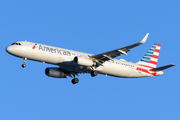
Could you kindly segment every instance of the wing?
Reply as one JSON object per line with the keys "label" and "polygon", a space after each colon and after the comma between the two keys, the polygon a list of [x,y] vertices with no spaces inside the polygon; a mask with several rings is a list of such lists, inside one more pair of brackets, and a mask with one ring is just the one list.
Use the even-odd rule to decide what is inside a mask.
{"label": "wing", "polygon": [[79,75],[77,74],[81,72],[72,71],[62,68],[58,68],[59,71],[63,71],[67,76],[71,77],[76,75],[79,76]]}
{"label": "wing", "polygon": [[147,35],[142,39],[143,40],[139,42],[125,47],[117,49],[107,52],[91,56],[90,57],[93,61],[97,63],[97,66],[102,65],[105,61],[112,60],[113,60],[113,58],[117,57],[123,54],[127,55],[127,51],[128,53],[132,47],[133,48],[142,44],[146,42],[147,36],[148,38],[149,33],[145,34]]}

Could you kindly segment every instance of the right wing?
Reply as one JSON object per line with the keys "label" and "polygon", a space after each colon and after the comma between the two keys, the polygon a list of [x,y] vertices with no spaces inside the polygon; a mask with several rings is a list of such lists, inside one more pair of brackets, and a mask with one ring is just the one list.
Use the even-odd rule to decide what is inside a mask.
{"label": "right wing", "polygon": [[142,40],[142,41],[139,42],[125,47],[117,49],[107,52],[91,56],[90,57],[93,61],[97,63],[97,66],[101,65],[105,62],[109,60],[113,60],[113,58],[117,57],[123,54],[127,55],[127,52],[131,51],[129,50],[131,49],[144,43],[145,43],[149,34],[148,32],[146,35]]}

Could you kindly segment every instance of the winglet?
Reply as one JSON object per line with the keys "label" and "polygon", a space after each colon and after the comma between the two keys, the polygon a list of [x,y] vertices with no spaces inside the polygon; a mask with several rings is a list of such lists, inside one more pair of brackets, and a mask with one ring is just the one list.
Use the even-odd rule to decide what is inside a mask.
{"label": "winglet", "polygon": [[149,34],[148,32],[145,37],[144,37],[140,43],[142,44],[145,43]]}

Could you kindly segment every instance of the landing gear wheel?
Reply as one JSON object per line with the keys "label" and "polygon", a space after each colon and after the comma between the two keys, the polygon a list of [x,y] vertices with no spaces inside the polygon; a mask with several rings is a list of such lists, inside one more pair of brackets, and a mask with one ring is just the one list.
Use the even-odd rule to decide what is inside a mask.
{"label": "landing gear wheel", "polygon": [[26,67],[26,64],[22,64],[22,68]]}
{"label": "landing gear wheel", "polygon": [[91,74],[92,77],[94,77],[98,75],[98,72],[96,71],[92,71]]}
{"label": "landing gear wheel", "polygon": [[25,65],[27,58],[23,58],[23,60],[24,64],[22,64],[22,68],[26,67],[26,63]]}
{"label": "landing gear wheel", "polygon": [[73,78],[75,79],[72,79],[71,83],[72,81],[72,84],[75,84],[79,82],[79,79],[77,78]]}

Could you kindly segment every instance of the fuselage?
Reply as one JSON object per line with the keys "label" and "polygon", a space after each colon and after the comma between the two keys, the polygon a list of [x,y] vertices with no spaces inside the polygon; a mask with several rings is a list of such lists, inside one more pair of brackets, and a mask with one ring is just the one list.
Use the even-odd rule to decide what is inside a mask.
{"label": "fuselage", "polygon": [[94,70],[98,71],[98,73],[118,77],[132,78],[143,77],[148,77],[152,76],[163,75],[162,71],[154,72],[142,69],[141,68],[137,63],[128,62],[124,60],[120,59],[121,60],[115,59],[107,61],[101,66],[99,66],[95,68],[79,65],[75,64],[73,61],[76,56],[81,57],[88,57],[93,55],[91,54],[85,53],[57,47],[50,46],[42,44],[24,41],[18,41],[7,47],[6,50],[9,53],[14,56],[22,58],[27,58],[27,59],[51,64],[56,65],[64,69],[71,71],[75,71],[79,73],[89,73]]}

